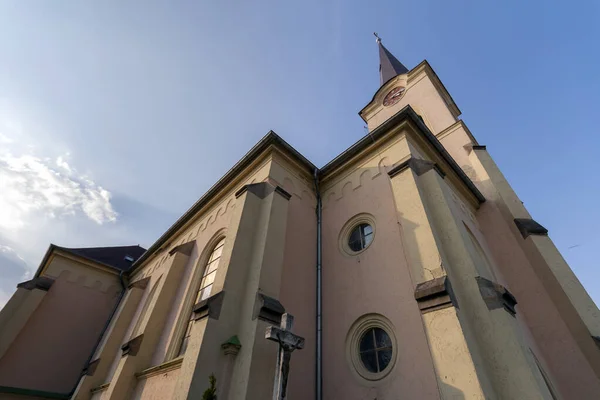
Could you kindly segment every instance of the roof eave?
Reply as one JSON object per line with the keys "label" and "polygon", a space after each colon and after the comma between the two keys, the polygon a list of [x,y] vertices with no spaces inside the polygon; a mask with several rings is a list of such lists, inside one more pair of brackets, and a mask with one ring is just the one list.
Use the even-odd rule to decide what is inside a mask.
{"label": "roof eave", "polygon": [[156,251],[175,233],[182,227],[216,195],[257,157],[269,147],[274,144],[278,145],[300,161],[311,172],[317,168],[313,164],[278,135],[271,130],[255,145],[220,179],[198,200],[170,227],[149,247],[145,253],[133,263],[132,268],[127,272],[132,273],[140,266]]}
{"label": "roof eave", "polygon": [[427,140],[449,165],[480,203],[485,202],[485,197],[477,188],[433,134],[421,120],[411,106],[407,105],[397,113],[354,144],[323,167],[320,171],[320,175],[323,176],[339,167],[370,145],[384,134],[404,120],[409,118],[416,125]]}

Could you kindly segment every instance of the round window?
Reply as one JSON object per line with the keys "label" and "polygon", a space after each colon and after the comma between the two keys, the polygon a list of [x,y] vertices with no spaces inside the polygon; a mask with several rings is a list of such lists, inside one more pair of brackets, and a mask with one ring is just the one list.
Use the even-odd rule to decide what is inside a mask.
{"label": "round window", "polygon": [[353,324],[348,333],[346,341],[346,354],[353,373],[358,377],[370,381],[378,381],[384,379],[393,369],[398,356],[397,351],[397,341],[394,335],[394,328],[390,321],[382,315],[378,314],[368,314],[361,317]]}
{"label": "round window", "polygon": [[352,230],[348,239],[348,246],[353,252],[358,252],[366,248],[371,242],[373,238],[373,231],[372,226],[366,223],[361,223]]}
{"label": "round window", "polygon": [[339,242],[340,250],[347,255],[352,256],[356,256],[366,250],[372,243],[376,234],[375,219],[372,215],[364,213],[353,216],[349,221],[348,220],[341,230],[338,238]]}
{"label": "round window", "polygon": [[383,329],[376,327],[367,330],[363,335],[360,340],[359,348],[361,361],[364,367],[371,373],[380,373],[388,366],[392,358],[392,342],[390,337]]}

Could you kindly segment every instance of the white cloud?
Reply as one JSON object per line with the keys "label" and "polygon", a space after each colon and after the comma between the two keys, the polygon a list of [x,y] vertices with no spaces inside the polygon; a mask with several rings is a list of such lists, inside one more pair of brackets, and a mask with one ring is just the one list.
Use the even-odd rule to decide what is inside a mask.
{"label": "white cloud", "polygon": [[60,218],[81,213],[98,224],[116,221],[117,215],[110,202],[111,194],[106,190],[85,176],[79,175],[75,169],[70,166],[62,156],[58,157],[53,165],[48,159],[43,159],[30,154],[15,155],[6,151],[0,154],[0,218],[0,230],[11,230],[23,228],[26,224],[35,222],[35,217],[50,218]]}
{"label": "white cloud", "polygon": [[0,143],[3,144],[8,144],[13,143],[13,140],[7,136],[0,132]]}

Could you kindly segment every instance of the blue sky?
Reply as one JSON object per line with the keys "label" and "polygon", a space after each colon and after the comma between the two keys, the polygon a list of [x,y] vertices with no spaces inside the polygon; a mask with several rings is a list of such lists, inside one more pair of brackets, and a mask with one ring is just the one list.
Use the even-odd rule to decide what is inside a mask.
{"label": "blue sky", "polygon": [[302,1],[143,2],[19,1],[0,2],[0,304],[7,300],[16,283],[33,272],[50,242],[65,246],[136,244],[149,245],[271,128],[319,166],[324,164],[365,134],[358,113],[378,87],[378,60],[373,31],[377,31],[388,48],[410,69],[427,58],[452,95],[472,132],[488,149],[536,220],[543,224],[597,303],[600,299],[595,249],[600,243],[596,202],[600,187],[594,163],[599,147],[596,119],[600,102],[599,3],[506,2]]}

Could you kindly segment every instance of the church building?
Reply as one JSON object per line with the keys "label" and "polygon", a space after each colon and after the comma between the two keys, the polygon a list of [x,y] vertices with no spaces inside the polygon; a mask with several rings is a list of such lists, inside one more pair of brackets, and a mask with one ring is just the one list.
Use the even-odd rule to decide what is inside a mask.
{"label": "church building", "polygon": [[290,400],[600,399],[600,311],[558,251],[544,226],[530,215],[488,152],[459,117],[462,113],[427,60],[408,70],[378,39],[381,85],[359,114],[368,126],[368,134],[322,167],[317,167],[274,132],[269,132],[151,246],[72,248],[51,245],[32,280],[21,283],[0,314],[0,400],[72,399],[77,400],[116,400],[201,399],[214,376],[218,400]]}

